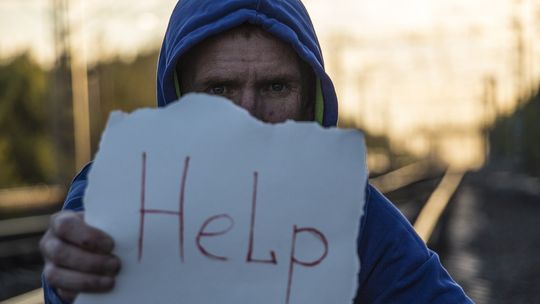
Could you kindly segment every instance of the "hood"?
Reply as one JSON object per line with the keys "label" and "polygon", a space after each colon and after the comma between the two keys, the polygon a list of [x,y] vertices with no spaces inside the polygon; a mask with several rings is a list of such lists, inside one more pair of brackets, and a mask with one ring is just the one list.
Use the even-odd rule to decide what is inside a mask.
{"label": "hood", "polygon": [[317,95],[321,97],[316,103],[316,117],[325,127],[337,125],[337,99],[333,83],[325,71],[320,47],[310,18],[303,4],[298,0],[182,0],[177,3],[170,19],[159,57],[157,75],[157,96],[158,106],[164,106],[178,99],[175,83],[175,68],[182,54],[208,37],[246,23],[255,24],[277,37],[290,44],[301,58],[311,66],[319,81],[317,88]]}

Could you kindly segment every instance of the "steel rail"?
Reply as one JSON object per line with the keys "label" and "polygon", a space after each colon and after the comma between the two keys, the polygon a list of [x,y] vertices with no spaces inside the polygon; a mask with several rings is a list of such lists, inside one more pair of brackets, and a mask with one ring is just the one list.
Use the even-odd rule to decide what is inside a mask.
{"label": "steel rail", "polygon": [[428,200],[420,212],[414,224],[414,228],[423,241],[427,243],[431,236],[435,227],[453,195],[461,182],[465,173],[464,171],[456,171],[458,170],[448,169],[443,178],[437,187],[432,193]]}
{"label": "steel rail", "polygon": [[391,192],[433,176],[435,171],[437,176],[444,171],[436,164],[431,161],[418,161],[382,175],[369,180],[371,184],[383,193]]}

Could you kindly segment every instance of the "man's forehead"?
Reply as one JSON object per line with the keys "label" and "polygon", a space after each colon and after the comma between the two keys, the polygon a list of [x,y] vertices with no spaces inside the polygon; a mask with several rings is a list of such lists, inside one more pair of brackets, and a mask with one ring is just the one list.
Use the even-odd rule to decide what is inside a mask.
{"label": "man's forehead", "polygon": [[271,38],[275,38],[273,35],[266,31],[260,26],[248,23],[245,23],[241,25],[225,31],[217,36],[221,36],[242,37],[249,40],[252,36],[259,36]]}
{"label": "man's forehead", "polygon": [[259,26],[247,23],[241,25],[209,37],[204,40],[200,43],[194,46],[192,49],[200,49],[212,44],[219,43],[237,41],[245,40],[246,41],[255,40],[259,41],[263,40],[268,42],[276,46],[279,46],[283,48],[287,48],[292,50],[292,48],[281,40],[265,30]]}
{"label": "man's forehead", "polygon": [[[221,61],[223,64],[224,60],[232,56],[243,61],[261,61],[273,57],[288,57],[297,63],[299,59],[297,54],[291,46],[260,27],[256,25],[248,24],[243,25],[233,28],[207,38],[187,51],[181,58],[177,69],[182,70],[200,60],[209,61]],[[253,49],[257,49],[263,56],[253,57],[254,52],[248,52]],[[249,55],[252,55],[250,59]]]}

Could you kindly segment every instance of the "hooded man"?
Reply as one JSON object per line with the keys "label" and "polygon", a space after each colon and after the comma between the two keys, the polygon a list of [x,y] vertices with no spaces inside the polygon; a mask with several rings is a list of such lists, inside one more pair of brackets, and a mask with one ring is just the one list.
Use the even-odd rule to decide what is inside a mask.
{"label": "hooded man", "polygon": [[[178,99],[183,93],[200,92],[225,96],[260,120],[271,123],[280,122],[287,119],[316,121],[325,127],[335,126],[337,121],[337,100],[333,85],[324,68],[320,47],[307,11],[299,0],[184,0],[179,2],[173,11],[160,54],[157,79],[158,106],[164,106]],[[361,267],[358,279],[357,303],[472,303],[441,265],[437,255],[426,247],[405,218],[386,198],[370,185],[366,185],[366,202],[362,202],[365,212],[360,224],[358,251]],[[114,287],[114,278],[120,267],[119,259],[112,255],[113,240],[103,232],[85,224],[80,214],[72,211],[83,211],[82,199],[87,183],[87,174],[90,169],[88,164],[74,179],[61,212],[52,217],[50,227],[40,244],[45,260],[43,285],[46,303],[63,303],[72,301],[78,292],[104,292]]]}

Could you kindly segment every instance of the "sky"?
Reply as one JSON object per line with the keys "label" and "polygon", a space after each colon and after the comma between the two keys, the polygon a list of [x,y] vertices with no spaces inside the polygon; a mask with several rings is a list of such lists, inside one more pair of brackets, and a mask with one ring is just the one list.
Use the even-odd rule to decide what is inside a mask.
{"label": "sky", "polygon": [[[126,56],[133,56],[141,50],[158,47],[166,27],[168,18],[176,2],[172,1],[132,1],[118,0],[114,1],[102,0],[85,1],[77,0],[70,0],[71,11],[70,20],[75,30],[73,31],[74,41],[79,42],[84,36],[90,60],[94,60],[96,56],[109,56],[115,54],[120,54]],[[38,60],[45,64],[49,63],[54,57],[53,45],[52,0],[0,0],[0,59],[29,48]]]}
{"label": "sky", "polygon": [[[305,4],[311,14],[314,23],[319,34],[336,31],[347,31],[366,37],[372,36],[383,37],[397,33],[426,31],[436,27],[453,27],[471,23],[492,28],[502,25],[500,19],[507,15],[509,1],[469,0],[411,0],[407,1],[397,0],[380,0],[376,1],[358,0],[306,0]],[[72,21],[77,27],[82,20],[90,55],[96,53],[92,46],[100,45],[100,51],[105,53],[118,52],[132,56],[138,49],[151,45],[157,47],[163,36],[169,15],[177,1],[171,0],[148,1],[144,0],[127,1],[123,0],[95,0],[91,1],[71,0],[70,5],[72,9]],[[31,48],[36,56],[45,62],[53,57],[52,40],[52,0],[0,0],[0,57],[4,57],[26,48]],[[489,12],[485,13],[488,6]]]}
{"label": "sky", "polygon": [[[490,112],[506,113],[514,109],[519,93],[516,83],[516,35],[511,26],[513,16],[518,16],[523,27],[525,84],[540,82],[540,39],[540,0],[331,0],[304,0],[320,39],[328,72],[334,80],[340,101],[340,117],[350,120],[372,133],[389,135],[395,145],[411,150],[420,155],[428,153],[429,147],[438,146],[449,152],[449,159],[461,154],[460,147],[470,147],[469,159],[462,162],[479,165],[485,153],[481,129],[486,120],[491,122],[495,115]],[[83,47],[90,62],[117,54],[129,58],[144,50],[159,48],[170,14],[177,1],[171,0],[95,0],[91,1],[71,0],[71,21],[74,27],[74,40],[77,48]],[[28,48],[45,65],[50,64],[54,55],[52,45],[51,0],[0,0],[0,60]],[[484,94],[489,78],[495,81],[495,109],[486,109]]]}

